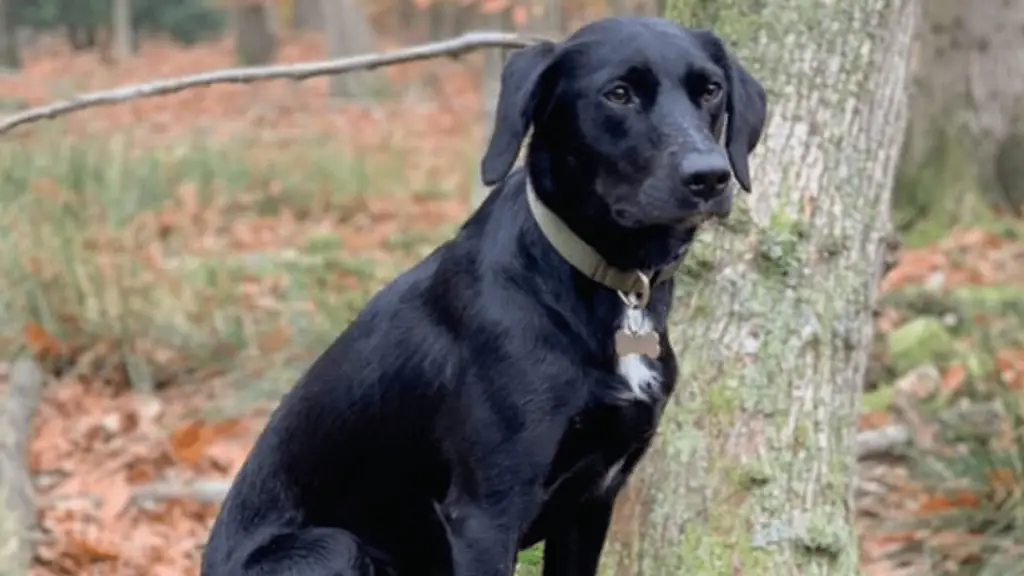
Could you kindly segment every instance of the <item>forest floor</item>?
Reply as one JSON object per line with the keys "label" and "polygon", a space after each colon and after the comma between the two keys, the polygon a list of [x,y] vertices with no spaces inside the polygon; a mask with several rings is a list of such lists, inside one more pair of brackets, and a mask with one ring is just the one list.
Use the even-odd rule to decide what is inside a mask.
{"label": "forest floor", "polygon": [[[219,86],[78,113],[58,125],[22,129],[0,139],[0,258],[8,272],[0,281],[0,307],[17,313],[0,321],[0,347],[27,346],[54,376],[46,387],[30,449],[30,467],[39,487],[40,538],[34,575],[197,575],[199,552],[224,484],[235,473],[278,396],[289,387],[303,365],[341,329],[370,293],[448,236],[469,212],[482,136],[476,57],[457,62],[439,61],[386,69],[390,91],[374,102],[340,105],[328,101],[326,80]],[[992,318],[1024,292],[1024,236],[1016,222],[959,229],[936,242],[903,251],[899,265],[886,277],[873,390],[866,398],[860,426],[867,430],[893,424],[900,395],[915,393],[901,377],[919,365],[935,365],[942,390],[961,387],[974,326],[995,326],[1002,335],[1014,331]],[[71,54],[56,46],[29,57],[22,73],[0,79],[0,113],[83,91],[231,66],[232,52],[228,41],[186,49],[147,41],[140,54],[126,64],[104,65],[92,54]],[[860,519],[864,573],[880,576],[905,572],[885,554],[922,534],[887,536],[877,527],[897,510],[912,515],[911,500],[860,490],[865,512]],[[904,464],[890,460],[861,463],[863,477],[908,486]],[[324,51],[316,38],[296,37],[283,42],[279,62],[316,59]],[[1024,373],[1024,344],[1007,335],[998,345],[1000,367]],[[901,342],[891,334],[923,323],[932,346],[921,349]],[[920,310],[917,289],[923,290],[951,309]],[[0,363],[0,394],[8,366]]]}

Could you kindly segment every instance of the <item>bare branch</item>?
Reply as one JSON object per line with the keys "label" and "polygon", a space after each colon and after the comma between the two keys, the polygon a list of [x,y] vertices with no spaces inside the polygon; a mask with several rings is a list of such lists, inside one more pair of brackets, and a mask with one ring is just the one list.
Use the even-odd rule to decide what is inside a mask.
{"label": "bare branch", "polygon": [[[951,408],[938,413],[935,417],[925,420],[923,416],[916,416],[911,425],[893,424],[874,429],[859,432],[856,439],[856,455],[859,460],[888,456],[897,456],[902,451],[913,444],[921,442],[921,435],[918,431],[924,422],[937,424],[946,430],[953,430],[965,435],[976,438],[991,438],[998,434],[1003,419],[997,402],[985,402]],[[903,416],[905,420],[907,415],[904,411]]]}
{"label": "bare branch", "polygon": [[856,455],[858,460],[862,460],[885,456],[896,455],[899,450],[907,446],[911,440],[910,431],[904,425],[891,425],[880,428],[858,432],[856,439]]}
{"label": "bare branch", "polygon": [[522,48],[544,38],[494,31],[472,31],[454,38],[381,53],[372,53],[330,60],[291,64],[227,69],[168,79],[79,95],[16,113],[0,121],[0,135],[20,125],[53,118],[86,108],[119,103],[142,98],[171,94],[193,88],[228,83],[247,83],[279,79],[299,81],[314,77],[380,68],[386,66],[441,57],[456,58],[469,52],[492,48]]}
{"label": "bare branch", "polygon": [[133,499],[136,503],[150,501],[159,501],[173,499],[184,499],[219,504],[226,496],[231,484],[231,479],[199,479],[189,482],[182,483],[160,482],[138,486],[133,490]]}

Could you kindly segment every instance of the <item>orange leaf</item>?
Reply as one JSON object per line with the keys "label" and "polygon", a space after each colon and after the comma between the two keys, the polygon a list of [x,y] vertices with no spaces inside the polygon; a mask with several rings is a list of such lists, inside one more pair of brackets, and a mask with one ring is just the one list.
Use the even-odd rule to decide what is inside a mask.
{"label": "orange leaf", "polygon": [[935,513],[948,511],[953,509],[966,508],[972,508],[977,506],[979,501],[977,496],[967,491],[960,491],[950,496],[948,495],[935,495],[926,497],[920,504],[918,510],[924,513]]}
{"label": "orange leaf", "polygon": [[931,249],[903,250],[896,265],[883,279],[880,289],[882,293],[886,293],[908,284],[922,282],[934,271],[943,269],[948,265],[945,255]]}
{"label": "orange leaf", "polygon": [[989,481],[994,489],[1013,489],[1017,484],[1017,477],[1013,470],[1007,469],[995,469],[988,472]]}
{"label": "orange leaf", "polygon": [[889,413],[885,410],[878,410],[859,414],[858,430],[866,430],[879,428],[889,424]]}
{"label": "orange leaf", "polygon": [[529,22],[530,16],[527,7],[520,5],[515,7],[512,9],[511,16],[512,22],[517,26],[523,27]]}
{"label": "orange leaf", "polygon": [[968,229],[954,230],[941,244],[942,249],[963,248],[978,248],[991,250],[1001,247],[1009,241],[989,231],[979,228]]}
{"label": "orange leaf", "polygon": [[1024,349],[1013,349],[1011,350],[1003,350],[997,353],[997,364],[1000,370],[1024,370]]}
{"label": "orange leaf", "polygon": [[114,542],[94,538],[70,536],[68,539],[67,546],[74,556],[81,557],[85,562],[90,563],[114,560],[119,558],[120,554],[117,547]]}
{"label": "orange leaf", "polygon": [[104,486],[102,486],[103,493],[103,503],[100,512],[101,521],[107,524],[113,523],[132,500],[132,488],[126,480],[123,474],[116,474],[109,478]]}
{"label": "orange leaf", "polygon": [[258,341],[259,350],[265,354],[276,352],[281,350],[291,343],[291,334],[290,327],[286,324],[279,324],[259,336]]}
{"label": "orange leaf", "polygon": [[872,536],[872,540],[880,544],[904,543],[916,541],[919,537],[919,534],[915,531],[906,530],[908,531],[895,531],[878,534]]}
{"label": "orange leaf", "polygon": [[966,379],[967,371],[964,365],[960,364],[950,366],[942,376],[941,389],[945,392],[952,392],[960,389]]}
{"label": "orange leaf", "polygon": [[177,429],[171,434],[170,443],[173,456],[182,463],[188,465],[195,465],[203,457],[208,440],[202,422],[191,422]]}
{"label": "orange leaf", "polygon": [[38,357],[48,357],[59,354],[63,351],[63,346],[61,342],[47,331],[42,325],[33,321],[30,321],[24,325],[23,333],[23,337],[26,344],[32,353]]}
{"label": "orange leaf", "polygon": [[479,12],[486,15],[499,13],[509,8],[510,6],[510,0],[481,0],[479,7]]}

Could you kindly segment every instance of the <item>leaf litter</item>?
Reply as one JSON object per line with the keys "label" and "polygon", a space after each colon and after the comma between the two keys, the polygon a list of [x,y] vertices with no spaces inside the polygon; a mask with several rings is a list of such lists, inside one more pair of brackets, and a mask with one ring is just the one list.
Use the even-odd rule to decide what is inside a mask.
{"label": "leaf litter", "polygon": [[[198,135],[203,143],[245,140],[252,163],[274,162],[285,146],[321,135],[335,145],[385,160],[402,151],[402,179],[457,193],[434,194],[401,190],[365,190],[340,207],[299,209],[284,202],[267,212],[268,194],[203,200],[195,186],[185,181],[159,208],[134,214],[121,233],[99,227],[82,241],[100,263],[129,257],[144,264],[131,281],[174,283],[176,269],[202,257],[236,261],[270,252],[280,259],[304,259],[304,246],[332,237],[331,251],[355,258],[388,257],[396,269],[416,261],[423,253],[395,248],[396,237],[419,233],[428,239],[458,224],[467,212],[473,180],[466,152],[480,141],[478,59],[470,56],[459,62],[426,62],[385,69],[390,84],[408,95],[368,103],[338,104],[327,98],[327,79],[273,82],[249,86],[222,85],[75,113],[61,123],[68,139],[96,137],[130,138],[130,146],[172,147]],[[219,489],[236,473],[275,402],[254,402],[230,417],[210,417],[208,407],[238,393],[225,385],[216,370],[185,371],[150,395],[131,391],[127,367],[116,359],[124,343],[111,339],[81,339],[53,333],[39,322],[28,321],[18,337],[53,374],[36,417],[29,466],[36,479],[39,529],[34,575],[197,575],[201,547],[216,511],[216,494],[195,497],[196,482]],[[123,64],[104,66],[95,54],[70,52],[58,43],[37,47],[18,74],[0,79],[0,94],[32,106],[71,94],[232,66],[231,40],[185,48],[155,41],[144,42],[139,55]],[[283,277],[239,280],[231,296],[254,309],[280,307]],[[278,63],[318,59],[326,52],[321,37],[297,34],[284,37]],[[160,366],[183,363],[182,353],[142,334],[133,337],[132,349]],[[68,203],[70,197],[58,182],[40,178],[32,182],[32,193],[52,203]],[[290,332],[284,327],[261,335],[258,351],[269,353],[293,345]],[[336,290],[361,289],[367,280],[339,269]],[[26,263],[35,275],[60,279],[60,271],[42,258]],[[9,136],[30,145],[46,128],[25,127]],[[384,267],[376,272],[374,283],[392,273]]]}
{"label": "leaf litter", "polygon": [[[920,476],[909,461],[898,453],[891,457],[861,462],[858,466],[856,530],[860,545],[860,562],[863,573],[872,576],[951,574],[968,574],[993,558],[992,537],[970,528],[969,521],[955,520],[957,513],[986,510],[994,495],[1024,491],[1024,478],[1020,473],[988,463],[998,449],[994,444],[982,450],[981,459],[968,465],[968,471],[945,476],[940,484]],[[861,430],[884,426],[896,421],[910,429],[914,448],[933,458],[963,455],[966,448],[948,428],[957,424],[924,408],[931,405],[967,413],[979,408],[972,373],[977,371],[983,387],[1003,391],[1013,404],[1024,400],[1019,391],[1024,387],[1024,347],[1012,346],[992,350],[994,370],[990,372],[956,359],[941,367],[934,380],[913,370],[895,384],[893,407],[861,414]],[[929,246],[901,250],[898,263],[881,282],[882,295],[914,286],[939,295],[964,287],[999,286],[1024,290],[1024,243],[1020,234],[997,234],[982,227],[954,229],[947,237]],[[982,411],[984,421],[1005,442],[1021,441],[1003,412]],[[978,315],[970,319],[970,332],[961,338],[963,345],[976,347],[992,317]],[[884,309],[876,316],[876,331],[889,332],[905,319],[894,309]],[[986,475],[974,481],[958,476],[963,474]],[[938,518],[955,518],[948,522],[934,522]]]}

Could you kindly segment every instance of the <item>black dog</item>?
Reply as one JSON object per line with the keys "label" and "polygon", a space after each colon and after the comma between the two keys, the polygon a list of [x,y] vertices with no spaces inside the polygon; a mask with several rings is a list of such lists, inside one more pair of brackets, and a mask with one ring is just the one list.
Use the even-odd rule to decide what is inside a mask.
{"label": "black dog", "polygon": [[[498,186],[454,238],[382,289],[282,401],[235,480],[209,537],[201,572],[207,576],[276,575],[344,576],[401,575],[510,576],[517,551],[544,539],[545,576],[595,575],[616,494],[647,448],[678,372],[665,330],[673,289],[672,274],[702,220],[729,211],[731,175],[749,191],[748,155],[759,139],[766,114],[764,89],[729,57],[716,35],[654,18],[613,18],[589,24],[560,44],[544,42],[512,54],[503,72],[496,126],[481,167],[485,183]],[[509,173],[529,127],[534,128],[525,167]]]}

